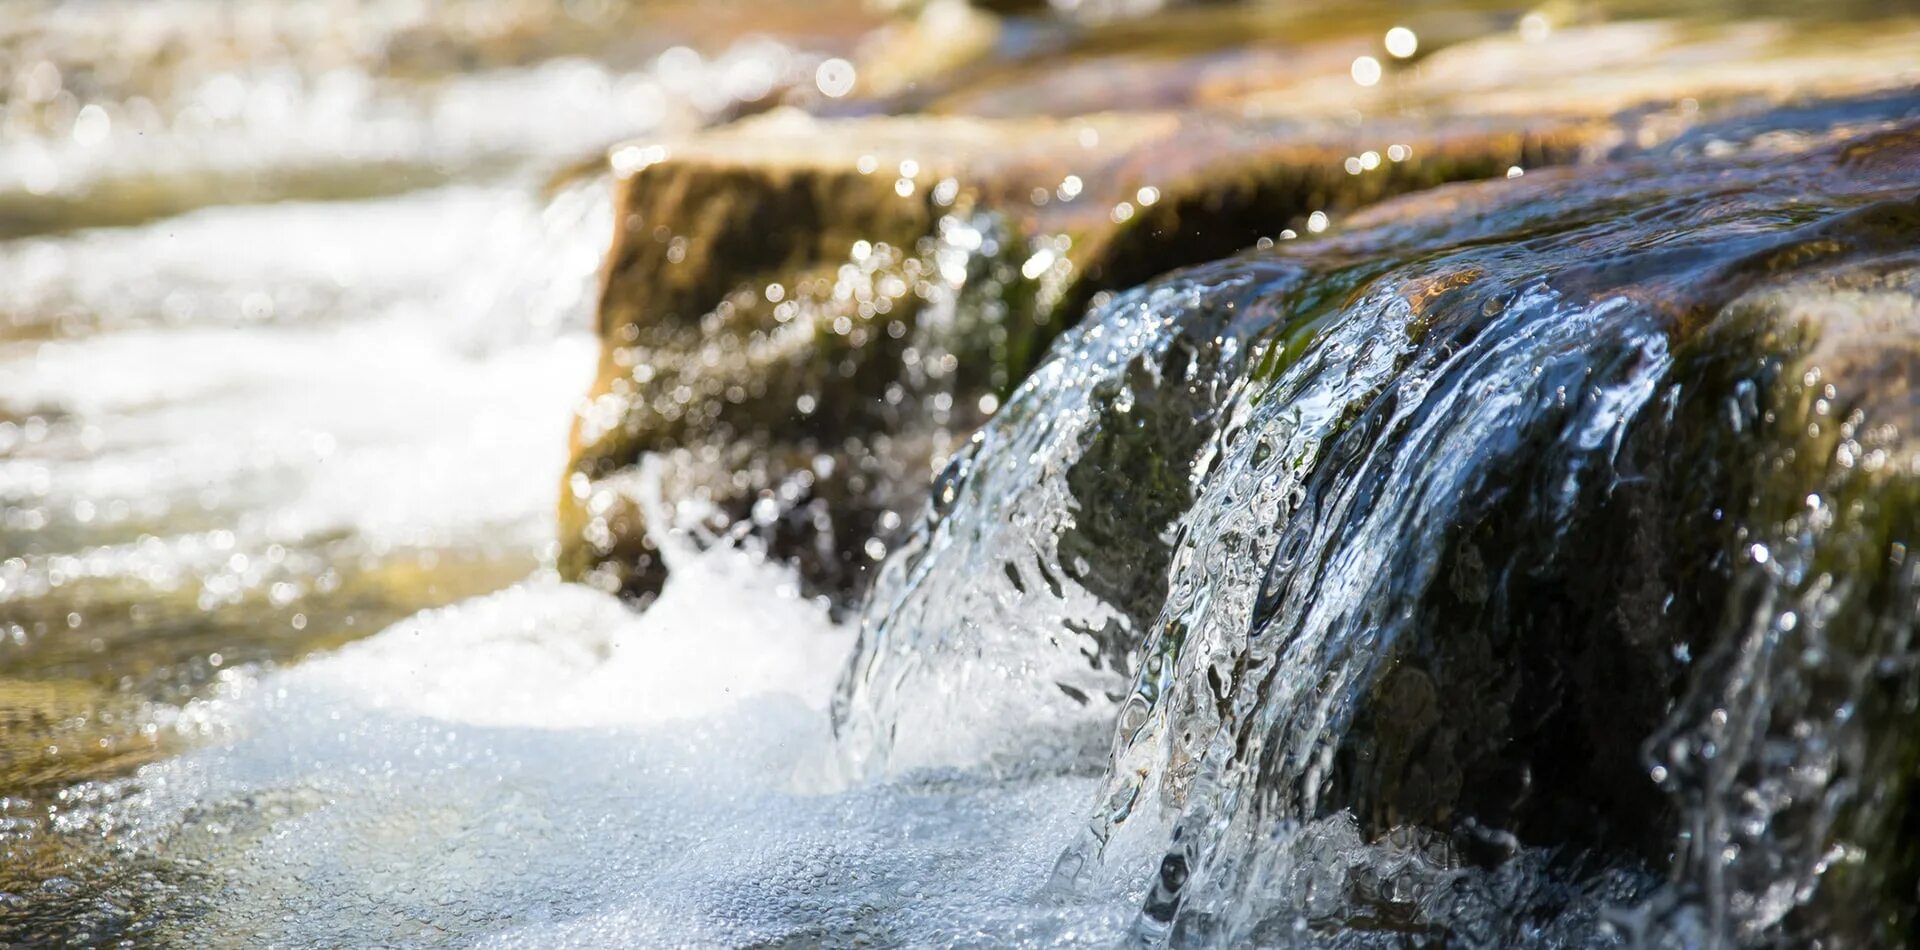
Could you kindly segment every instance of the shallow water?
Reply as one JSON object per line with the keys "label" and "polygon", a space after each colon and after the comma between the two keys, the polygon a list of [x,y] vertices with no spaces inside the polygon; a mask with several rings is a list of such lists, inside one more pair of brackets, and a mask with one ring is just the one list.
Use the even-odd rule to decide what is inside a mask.
{"label": "shallow water", "polygon": [[[0,233],[28,235],[0,243],[0,717],[1,931],[10,940],[99,940],[182,925],[204,857],[161,874],[137,844],[207,830],[180,812],[216,802],[173,794],[174,812],[122,803],[111,816],[92,807],[206,778],[231,756],[172,761],[121,784],[139,766],[228,736],[227,698],[313,651],[360,639],[421,609],[504,588],[537,572],[550,547],[553,496],[565,455],[566,421],[592,373],[591,296],[610,218],[605,177],[553,174],[625,134],[681,128],[755,90],[734,80],[744,64],[777,79],[790,53],[771,41],[623,67],[568,58],[466,74],[447,84],[397,78],[307,35],[339,27],[283,9],[236,20],[208,4],[184,3],[127,11],[104,5],[14,18],[1,48],[22,67],[0,139]],[[182,30],[210,46],[266,44],[230,66],[212,54],[162,68],[141,61],[140,37]],[[313,161],[374,177],[367,187],[298,180]],[[417,27],[417,14],[388,6],[397,19],[363,18],[360,40]],[[301,798],[308,775],[288,774],[247,794]],[[230,201],[348,197],[367,190],[395,197],[232,205]],[[132,17],[113,42],[101,37],[117,13]],[[114,219],[133,226],[75,230]],[[454,175],[466,183],[418,188]]]}
{"label": "shallow water", "polygon": [[281,674],[233,679],[189,713],[226,737],[217,747],[146,770],[82,820],[126,825],[122,847],[146,844],[134,862],[160,881],[218,868],[219,889],[170,904],[152,935],[184,944],[449,939],[513,947],[951,939],[975,932],[981,942],[1088,927],[1115,933],[1118,916],[1029,903],[1076,824],[1071,806],[1090,791],[1086,777],[1001,781],[960,774],[847,791],[829,785],[825,704],[851,636],[817,609],[780,592],[785,574],[736,553],[690,554],[662,599],[642,617],[597,591],[537,581],[419,616],[363,642]]}
{"label": "shallow water", "polygon": [[[826,706],[855,634],[798,593],[791,573],[729,548],[677,552],[674,585],[644,617],[606,595],[546,577],[568,421],[593,372],[592,291],[610,220],[605,177],[556,172],[623,135],[687,127],[813,62],[768,39],[734,43],[705,58],[681,48],[629,68],[564,58],[416,85],[299,47],[320,24],[262,10],[273,66],[111,85],[62,59],[106,23],[64,13],[10,38],[13,54],[67,64],[61,90],[29,89],[0,153],[0,257],[0,725],[0,942],[324,945],[455,942],[513,946],[888,940],[1106,940],[1121,932],[1124,908],[1036,900],[1094,776],[932,774],[884,786],[848,787],[833,751]],[[139,11],[131,36],[213,16],[204,4]],[[97,98],[110,117],[73,124],[78,95]]]}

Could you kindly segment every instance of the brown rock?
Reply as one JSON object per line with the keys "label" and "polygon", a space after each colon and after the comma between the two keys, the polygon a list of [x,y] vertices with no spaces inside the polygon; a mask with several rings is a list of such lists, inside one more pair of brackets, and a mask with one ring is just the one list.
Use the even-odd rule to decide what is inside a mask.
{"label": "brown rock", "polygon": [[[658,515],[694,499],[712,508],[715,526],[743,519],[761,498],[778,514],[756,529],[779,555],[799,558],[811,586],[843,595],[858,590],[872,533],[914,500],[955,439],[1022,376],[1054,334],[1102,290],[1131,285],[1170,268],[1222,256],[1293,227],[1305,231],[1310,212],[1338,210],[1437,182],[1495,174],[1511,165],[1570,159],[1600,130],[1586,123],[1472,122],[1439,134],[1417,126],[1353,128],[1338,124],[1238,123],[1219,118],[1115,113],[1073,120],[934,117],[817,120],[781,112],[678,142],[622,148],[613,160],[624,171],[600,311],[602,368],[579,426],[562,507],[562,570],[643,597],[656,590],[665,572],[631,475],[645,454],[661,455],[673,470]],[[1369,151],[1371,168],[1354,174],[1347,165]],[[1405,149],[1405,161],[1382,158],[1389,142]]]}

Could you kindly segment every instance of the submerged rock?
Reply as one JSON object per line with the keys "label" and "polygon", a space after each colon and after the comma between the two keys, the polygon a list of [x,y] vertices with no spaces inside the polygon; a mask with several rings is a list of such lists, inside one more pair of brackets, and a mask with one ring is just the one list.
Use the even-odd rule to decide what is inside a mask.
{"label": "submerged rock", "polygon": [[1003,722],[1117,722],[1110,775],[1085,844],[1062,859],[1062,887],[1108,888],[1157,863],[1136,929],[1151,941],[1236,944],[1355,929],[1481,944],[1634,936],[1654,942],[1898,942],[1912,933],[1916,891],[1914,745],[1905,726],[1920,705],[1920,574],[1907,553],[1920,538],[1913,393],[1920,130],[1910,123],[1800,154],[1636,161],[1430,192],[1360,213],[1336,236],[1183,272],[1117,297],[1064,339],[937,485],[929,522],[884,569],[836,715],[851,759],[885,770],[986,760],[1014,769],[1089,750],[1024,747]]}
{"label": "submerged rock", "polygon": [[[1094,116],[1068,121],[915,117],[822,121],[782,112],[678,142],[622,147],[612,158],[624,172],[600,310],[603,351],[598,381],[576,428],[574,458],[561,504],[562,572],[643,597],[657,590],[663,576],[660,521],[693,500],[710,508],[715,531],[748,524],[818,590],[850,596],[884,542],[867,543],[916,498],[951,448],[1029,368],[1052,336],[1097,295],[1182,264],[1211,259],[1383,196],[1451,180],[1491,176],[1515,164],[1571,159],[1601,131],[1593,124],[1473,122],[1440,133],[1421,126],[1344,127],[1147,114]],[[1385,137],[1401,149],[1362,175],[1348,171],[1352,157]],[[645,488],[636,468],[650,454],[663,466]],[[657,489],[660,505],[649,514],[645,497]]]}

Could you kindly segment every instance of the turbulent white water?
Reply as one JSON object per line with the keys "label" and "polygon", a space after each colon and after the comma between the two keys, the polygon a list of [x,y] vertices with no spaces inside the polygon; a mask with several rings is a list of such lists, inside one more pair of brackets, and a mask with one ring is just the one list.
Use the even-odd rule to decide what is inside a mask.
{"label": "turbulent white water", "polygon": [[[1123,932],[1127,907],[1047,896],[1050,867],[1080,826],[1093,776],[921,773],[882,785],[849,784],[825,711],[854,639],[780,569],[722,544],[698,552],[664,536],[676,570],[661,600],[643,615],[598,592],[528,574],[547,550],[569,419],[592,374],[591,291],[611,222],[605,181],[582,181],[543,196],[536,162],[530,174],[368,200],[214,207],[138,225],[0,241],[0,495],[6,502],[0,588],[0,661],[62,677],[97,655],[124,656],[130,693],[194,699],[145,703],[126,727],[180,752],[121,779],[80,782],[45,800],[0,798],[0,845],[22,855],[57,847],[64,863],[17,894],[0,885],[0,940],[134,938],[174,945],[458,943],[537,947],[887,941],[989,944],[1109,942]],[[635,76],[576,61],[457,80],[413,96],[352,75],[217,78],[184,98],[185,118],[149,137],[116,107],[112,134],[0,142],[0,200],[57,199],[124,180],[262,173],[314,159],[348,168],[393,160],[422,165],[535,152],[565,161],[614,136],[711,113],[781,77],[795,54],[759,41],[704,63],[684,51]],[[365,632],[370,618],[504,583],[506,589],[426,611],[351,645],[279,667],[260,664]],[[230,86],[253,94],[217,116],[203,115]]]}
{"label": "turbulent white water", "polygon": [[1037,898],[1055,857],[1076,828],[1090,780],[1054,777],[1007,783],[957,774],[848,790],[833,783],[825,704],[851,638],[818,608],[784,590],[786,575],[746,555],[715,548],[680,563],[662,599],[642,616],[586,588],[536,581],[412,619],[361,643],[280,674],[231,677],[218,699],[196,704],[187,715],[227,739],[140,774],[136,793],[99,814],[158,861],[202,861],[220,876],[220,894],[162,931],[170,940],[323,944],[452,937],[498,945],[573,946],[752,943],[771,939],[1012,942],[1117,933],[1121,908],[1058,908]]}
{"label": "turbulent white water", "polygon": [[[107,871],[148,880],[131,894],[106,891],[64,908],[82,927],[140,932],[169,943],[337,945],[449,939],[512,946],[739,944],[781,939],[1055,944],[1120,935],[1128,909],[1097,901],[1060,905],[1043,891],[1053,862],[1078,829],[1093,777],[923,774],[885,785],[848,785],[825,710],[854,638],[778,568],[724,545],[697,552],[663,536],[675,569],[664,597],[643,615],[596,591],[539,578],[417,616],[367,639],[276,672],[252,666],[215,673],[213,695],[149,715],[194,748],[125,779],[75,787],[45,829],[77,841],[104,831]],[[46,339],[9,344],[9,403],[56,423],[3,426],[18,441],[0,476],[44,543],[122,534],[153,518],[209,529],[20,557],[6,563],[7,596],[25,604],[79,584],[132,588],[134,600],[185,589],[208,608],[288,584],[291,609],[344,550],[323,545],[304,573],[266,563],[269,550],[345,537],[350,555],[399,547],[537,552],[546,540],[569,411],[584,390],[594,348],[581,320],[606,205],[599,186],[583,186],[543,208],[511,191],[454,188],[365,203],[215,209],[145,227],[0,245],[16,315],[40,314]],[[155,913],[130,914],[126,903],[173,894]],[[287,243],[262,248],[263,230]]]}
{"label": "turbulent white water", "polygon": [[[441,529],[516,521],[544,507],[563,438],[550,421],[575,398],[593,345],[574,317],[567,329],[533,326],[534,312],[550,319],[568,307],[522,312],[487,326],[485,311],[460,306],[469,288],[439,282],[476,254],[467,233],[537,233],[538,208],[516,194],[454,189],[365,204],[216,209],[138,229],[15,243],[0,252],[11,312],[87,321],[83,335],[3,345],[8,405],[74,422],[37,434],[10,423],[12,437],[37,449],[0,463],[0,491],[47,486],[37,499],[49,522],[70,516],[84,524],[136,517],[141,507],[246,506],[250,496],[271,498],[271,508],[240,516],[235,526],[285,538],[342,526],[403,541]],[[581,299],[594,261],[590,240],[575,247],[572,271],[549,278]],[[64,463],[59,441],[71,441],[80,456]],[[90,505],[90,519],[72,512]]]}

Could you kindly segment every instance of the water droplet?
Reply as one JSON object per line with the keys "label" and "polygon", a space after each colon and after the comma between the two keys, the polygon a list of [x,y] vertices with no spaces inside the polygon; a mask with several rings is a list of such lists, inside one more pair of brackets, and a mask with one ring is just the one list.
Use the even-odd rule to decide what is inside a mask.
{"label": "water droplet", "polygon": [[83,147],[94,147],[104,143],[112,134],[112,120],[108,113],[99,104],[89,104],[81,109],[76,117],[72,131],[72,137],[77,144]]}
{"label": "water droplet", "polygon": [[1384,38],[1384,45],[1388,53],[1396,58],[1403,59],[1413,56],[1418,48],[1418,38],[1414,31],[1405,27],[1395,26],[1387,31]]}
{"label": "water droplet", "polygon": [[1371,56],[1360,56],[1353,61],[1350,71],[1352,79],[1359,85],[1365,87],[1370,87],[1378,84],[1382,76],[1382,67],[1379,61]]}
{"label": "water droplet", "polygon": [[828,59],[820,63],[815,72],[815,82],[821,93],[830,98],[840,98],[850,94],[855,84],[857,72],[852,62],[837,57]]}

